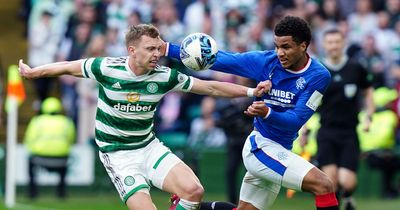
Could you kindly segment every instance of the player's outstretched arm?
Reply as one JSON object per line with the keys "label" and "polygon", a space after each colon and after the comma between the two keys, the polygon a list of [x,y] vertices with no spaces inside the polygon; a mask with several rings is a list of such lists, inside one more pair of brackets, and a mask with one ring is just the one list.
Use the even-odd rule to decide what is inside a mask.
{"label": "player's outstretched arm", "polygon": [[70,75],[78,77],[84,77],[82,76],[81,65],[83,60],[69,61],[59,62],[42,65],[37,67],[33,68],[24,63],[22,59],[20,59],[19,62],[19,71],[22,77],[26,78],[27,79],[33,79],[45,77],[54,77],[62,75]]}
{"label": "player's outstretched arm", "polygon": [[259,97],[263,96],[267,92],[268,92],[271,87],[271,82],[269,81],[260,82],[256,88],[250,88],[232,83],[215,81],[207,81],[194,78],[193,86],[190,92],[203,95],[207,95],[219,97],[227,97],[231,98],[238,97]]}

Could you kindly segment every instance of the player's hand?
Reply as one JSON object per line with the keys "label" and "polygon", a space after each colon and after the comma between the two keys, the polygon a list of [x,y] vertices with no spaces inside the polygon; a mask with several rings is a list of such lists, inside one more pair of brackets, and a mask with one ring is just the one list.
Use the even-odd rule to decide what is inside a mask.
{"label": "player's hand", "polygon": [[306,134],[306,132],[301,131],[301,133],[299,137],[299,143],[300,147],[304,150],[304,148],[308,143],[308,134]]}
{"label": "player's hand", "polygon": [[303,125],[301,129],[300,128],[299,143],[300,147],[304,150],[304,148],[308,143],[308,139],[310,131],[310,129],[308,129],[306,125]]}
{"label": "player's hand", "polygon": [[19,61],[19,72],[22,77],[27,79],[31,79],[30,75],[31,69],[32,68],[27,65],[28,64],[23,63],[23,61],[21,58]]}
{"label": "player's hand", "polygon": [[254,101],[253,104],[250,105],[244,113],[249,116],[254,117],[259,116],[264,118],[268,113],[269,112],[269,108],[270,107],[266,106],[265,102],[261,101]]}
{"label": "player's hand", "polygon": [[363,124],[363,131],[365,132],[369,132],[372,121],[372,117],[366,117]]}
{"label": "player's hand", "polygon": [[260,97],[262,96],[270,90],[272,86],[272,84],[270,80],[268,80],[258,83],[257,87],[255,88],[253,93],[255,97]]}
{"label": "player's hand", "polygon": [[167,55],[166,54],[167,43],[163,40],[161,38],[160,40],[162,44],[160,51],[160,55],[163,56]]}

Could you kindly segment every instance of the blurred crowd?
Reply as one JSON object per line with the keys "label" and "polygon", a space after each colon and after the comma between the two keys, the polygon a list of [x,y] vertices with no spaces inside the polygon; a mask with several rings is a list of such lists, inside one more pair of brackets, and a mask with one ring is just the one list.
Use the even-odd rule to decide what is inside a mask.
{"label": "blurred crowd", "polygon": [[[33,67],[52,62],[99,56],[123,56],[127,54],[124,39],[124,33],[129,26],[141,23],[150,23],[158,27],[164,41],[178,43],[188,34],[194,32],[201,32],[209,34],[217,41],[219,49],[237,52],[252,50],[274,50],[273,35],[273,28],[276,22],[285,15],[293,15],[303,17],[309,22],[313,32],[313,39],[308,51],[312,57],[319,58],[323,56],[322,37],[324,32],[335,27],[344,33],[348,41],[347,46],[347,55],[357,57],[364,64],[373,76],[374,88],[386,87],[400,91],[400,0],[222,0],[39,0],[23,0],[20,13],[26,20],[26,34],[28,42],[28,64]],[[241,122],[232,123],[232,116],[242,116],[242,111],[248,101],[234,101],[177,93],[169,93],[158,107],[155,125],[158,134],[174,132],[187,135],[189,144],[201,149],[200,144],[211,147],[220,147],[227,144],[238,145],[240,155],[241,143],[234,143],[241,140],[234,139],[229,132],[248,133],[251,128],[251,120],[245,119]],[[62,102],[66,110],[66,114],[72,118],[77,126],[78,142],[83,142],[94,138],[94,123],[97,99],[96,82],[63,76],[61,79],[42,79],[35,81],[36,99],[32,107],[38,110],[41,101],[48,97],[53,87],[60,87]],[[196,72],[187,70],[178,62],[163,57],[162,64],[178,69],[188,74],[205,79],[212,79],[254,86],[253,82],[234,76],[218,72],[208,71]],[[391,108],[400,116],[400,102],[396,101]],[[228,110],[232,110],[232,106],[236,107],[235,113],[224,113]]]}

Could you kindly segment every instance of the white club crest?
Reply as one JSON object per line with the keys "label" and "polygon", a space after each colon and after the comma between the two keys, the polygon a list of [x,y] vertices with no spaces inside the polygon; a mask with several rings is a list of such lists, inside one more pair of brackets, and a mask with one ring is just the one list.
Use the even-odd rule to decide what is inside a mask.
{"label": "white club crest", "polygon": [[306,82],[304,78],[302,77],[301,77],[297,79],[296,82],[296,88],[299,89],[304,89]]}
{"label": "white club crest", "polygon": [[147,91],[151,93],[154,93],[158,91],[158,85],[155,83],[149,83],[147,86]]}

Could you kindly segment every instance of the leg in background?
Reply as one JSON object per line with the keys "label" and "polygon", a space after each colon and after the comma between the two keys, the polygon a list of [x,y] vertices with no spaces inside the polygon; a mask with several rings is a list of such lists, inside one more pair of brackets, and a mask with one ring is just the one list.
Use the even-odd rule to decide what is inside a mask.
{"label": "leg in background", "polygon": [[67,169],[67,167],[65,166],[58,169],[58,170],[60,178],[59,183],[57,187],[57,193],[58,197],[63,198],[67,197],[66,196],[66,185],[65,181]]}
{"label": "leg in background", "polygon": [[28,170],[29,174],[29,191],[28,196],[33,199],[34,197],[35,199],[38,195],[38,192],[36,180],[35,169],[37,167],[33,162],[32,157],[30,157],[29,160],[29,166]]}
{"label": "leg in background", "polygon": [[227,155],[227,159],[226,174],[226,185],[227,189],[228,201],[232,203],[237,203],[238,201],[237,178],[239,171],[240,167],[242,164],[242,157],[241,152],[243,145],[239,144],[240,145],[234,144],[232,142],[232,145],[228,145]]}

